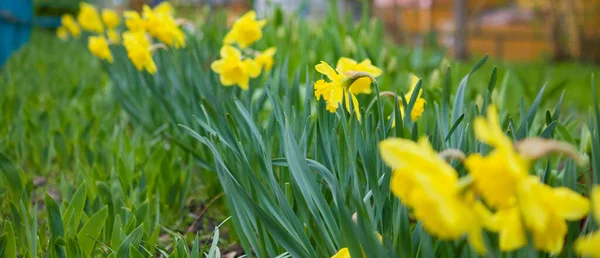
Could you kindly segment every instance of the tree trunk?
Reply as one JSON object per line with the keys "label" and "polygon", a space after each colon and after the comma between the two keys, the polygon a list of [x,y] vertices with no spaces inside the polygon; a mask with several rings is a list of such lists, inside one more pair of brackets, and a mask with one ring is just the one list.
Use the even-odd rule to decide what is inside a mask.
{"label": "tree trunk", "polygon": [[468,6],[467,0],[454,0],[454,18],[455,22],[454,41],[454,54],[455,58],[462,60],[466,59],[468,56],[466,41],[467,37],[467,10]]}

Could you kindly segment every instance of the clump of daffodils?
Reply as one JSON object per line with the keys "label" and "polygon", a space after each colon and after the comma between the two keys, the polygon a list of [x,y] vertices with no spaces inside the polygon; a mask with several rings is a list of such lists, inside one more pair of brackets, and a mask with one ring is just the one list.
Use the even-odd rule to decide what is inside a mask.
{"label": "clump of daffodils", "polygon": [[[476,119],[473,126],[477,139],[495,149],[487,155],[471,154],[463,160],[469,175],[459,178],[458,173],[441,158],[430,146],[425,138],[416,143],[402,139],[387,139],[380,143],[381,156],[385,163],[393,169],[390,188],[393,194],[400,198],[405,205],[413,210],[414,216],[423,223],[424,228],[431,234],[441,239],[454,240],[466,235],[474,249],[482,255],[486,251],[481,238],[481,231],[485,229],[499,234],[499,246],[501,251],[513,251],[528,245],[528,232],[536,249],[557,255],[562,251],[567,230],[567,221],[576,221],[586,216],[590,209],[589,199],[566,187],[554,188],[543,183],[538,177],[529,174],[534,159],[539,157],[543,150],[535,155],[519,151],[501,129],[495,107],[489,107],[487,118],[480,117]],[[596,234],[587,239],[579,239],[576,249],[583,254],[592,254],[599,245]],[[545,146],[563,146],[554,142],[545,142]],[[539,140],[530,141],[521,144],[539,144]]]}
{"label": "clump of daffodils", "polygon": [[57,30],[57,36],[62,39],[66,39],[70,36],[77,38],[81,35],[81,30],[89,33],[88,40],[88,48],[93,55],[109,63],[113,63],[113,56],[110,49],[110,45],[123,44],[129,58],[137,70],[154,74],[158,70],[152,58],[152,54],[158,49],[167,47],[182,48],[186,45],[184,32],[180,28],[182,21],[176,19],[173,7],[166,1],[152,8],[144,4],[142,13],[131,11],[124,11],[125,28],[129,30],[122,32],[122,38],[120,29],[122,18],[116,11],[104,8],[100,14],[96,7],[87,3],[81,3],[79,12],[77,16],[77,22],[71,14],[64,15],[61,20],[62,25]]}
{"label": "clump of daffodils", "polygon": [[266,24],[266,20],[257,20],[255,11],[250,11],[238,19],[224,38],[224,44],[220,51],[220,58],[211,63],[211,69],[219,75],[220,81],[223,86],[232,86],[236,85],[246,91],[249,87],[250,78],[257,78],[261,73],[261,71],[267,72],[272,69],[274,62],[273,58],[277,50],[274,46],[263,51],[259,51],[248,48],[254,43],[262,38],[262,29]]}

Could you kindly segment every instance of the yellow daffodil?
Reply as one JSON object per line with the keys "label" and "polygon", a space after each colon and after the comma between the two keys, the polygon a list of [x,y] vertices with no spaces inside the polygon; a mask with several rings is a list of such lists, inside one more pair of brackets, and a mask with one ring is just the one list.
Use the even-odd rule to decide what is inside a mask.
{"label": "yellow daffodil", "polygon": [[132,32],[142,32],[146,31],[146,23],[142,18],[138,12],[132,11],[125,11],[124,13],[125,23],[126,27]]}
{"label": "yellow daffodil", "polygon": [[109,9],[103,9],[101,14],[102,20],[105,26],[109,29],[113,29],[117,27],[120,23],[121,21],[119,16],[116,11]]}
{"label": "yellow daffodil", "polygon": [[80,5],[80,10],[78,14],[77,19],[82,29],[88,31],[100,34],[103,33],[104,29],[102,21],[96,7],[83,1]]}
{"label": "yellow daffodil", "polygon": [[241,48],[245,48],[262,38],[262,29],[266,23],[266,20],[256,20],[256,13],[253,11],[249,11],[249,12],[240,17],[233,25],[230,31],[226,35],[224,39],[224,44],[232,44],[237,43]]}
{"label": "yellow daffodil", "polygon": [[[411,121],[417,121],[421,117],[424,112],[425,105],[426,103],[425,99],[421,97],[423,91],[421,88],[411,111]],[[419,79],[416,75],[410,74],[409,76],[410,88],[408,92],[404,95],[404,99],[409,102],[415,89]],[[404,106],[401,98],[399,97],[398,101],[400,113],[401,117],[404,117]],[[391,118],[394,119],[392,122],[392,127],[395,127],[395,122],[395,118]],[[390,119],[391,115],[387,117]]]}
{"label": "yellow daffodil", "polygon": [[[424,112],[424,108],[426,103],[425,99],[421,97],[423,91],[422,88],[421,88],[417,96],[417,98],[410,114],[411,115],[411,119],[412,121],[416,121],[421,117]],[[409,102],[411,98],[419,79],[416,75],[410,73],[409,77],[410,81],[410,86],[411,84],[409,91],[404,95],[405,101]],[[403,117],[404,115],[404,105],[399,101],[401,116]]]}
{"label": "yellow daffodil", "polygon": [[242,55],[238,49],[229,45],[225,45],[221,48],[220,53],[221,59],[215,61],[211,63],[211,68],[215,73],[219,74],[221,83],[224,86],[230,86],[237,85],[244,90],[247,90],[249,86],[249,82],[250,78],[256,78],[260,73],[260,68],[252,59],[243,59]]}
{"label": "yellow daffodil", "polygon": [[507,251],[519,249],[527,244],[525,229],[521,217],[521,213],[517,206],[514,206],[510,208],[500,210],[493,214],[486,225],[486,228],[492,231],[499,233],[499,244],[500,250]]}
{"label": "yellow daffodil", "polygon": [[509,207],[514,205],[516,200],[516,191],[520,181],[524,179],[528,176],[529,166],[529,161],[518,154],[515,150],[511,141],[503,132],[500,127],[497,113],[495,107],[491,106],[488,108],[487,119],[480,117],[475,119],[474,124],[475,135],[481,141],[496,148],[490,154],[484,157],[478,154],[470,155],[465,161],[465,165],[474,180],[474,186],[476,190],[491,207],[500,209]]}
{"label": "yellow daffodil", "polygon": [[[351,258],[350,254],[349,249],[344,247],[345,248],[341,248],[337,253],[330,257],[333,258]],[[380,242],[384,241],[382,235],[377,232],[375,232]],[[364,252],[363,255],[364,257]]]}
{"label": "yellow daffodil", "polygon": [[271,47],[262,52],[258,53],[254,59],[256,63],[260,68],[261,69],[265,71],[270,71],[272,68],[274,62],[273,57],[275,54],[277,50],[275,47]]}
{"label": "yellow daffodil", "polygon": [[110,50],[107,42],[104,36],[90,36],[88,39],[88,47],[90,51],[91,51],[93,55],[103,60],[105,60],[112,64],[113,60],[113,57]]}
{"label": "yellow daffodil", "polygon": [[163,15],[172,16],[170,17],[174,16],[175,12],[173,7],[170,3],[165,1],[166,2],[162,2],[153,8],[153,11],[156,13],[165,14]]}
{"label": "yellow daffodil", "polygon": [[164,43],[169,46],[173,46],[177,48],[185,47],[185,36],[183,32],[176,23],[173,17],[167,14],[167,11],[158,12],[151,9],[149,6],[145,5],[143,7],[143,17],[146,22],[146,28],[152,36],[158,39]]}
{"label": "yellow daffodil", "polygon": [[152,58],[152,51],[151,44],[144,32],[124,32],[123,35],[123,44],[126,49],[128,56],[138,71],[145,70],[151,74],[156,73],[157,69],[156,65]]}
{"label": "yellow daffodil", "polygon": [[379,146],[381,156],[384,162],[393,169],[390,185],[391,192],[402,200],[405,205],[412,208],[416,218],[421,221],[425,230],[431,234],[441,239],[457,239],[464,235],[468,235],[472,247],[480,253],[485,253],[485,248],[482,237],[482,229],[485,223],[484,206],[475,200],[475,195],[470,191],[464,189],[459,182],[458,173],[436,153],[424,137],[417,143],[404,139],[388,139],[381,142]]}
{"label": "yellow daffodil", "polygon": [[586,198],[566,187],[561,187],[553,188],[540,182],[536,176],[531,176],[521,182],[517,196],[524,223],[527,229],[532,233],[534,245],[537,249],[545,251],[549,253],[559,254],[562,250],[566,233],[568,229],[566,220],[572,221],[582,219],[589,211],[590,207],[589,202]]}
{"label": "yellow daffodil", "polygon": [[119,43],[120,41],[120,36],[118,32],[114,29],[109,29],[107,32],[107,36],[110,42],[113,43]]}
{"label": "yellow daffodil", "polygon": [[61,23],[63,27],[67,29],[70,34],[74,37],[77,38],[80,36],[81,32],[79,25],[78,25],[73,16],[69,14],[66,14],[61,17]]}
{"label": "yellow daffodil", "polygon": [[[600,258],[600,229],[588,235],[580,238],[576,240],[575,245],[575,250],[579,255]],[[592,215],[595,221],[600,224],[600,186],[595,186],[592,191],[591,195],[592,205]]]}
{"label": "yellow daffodil", "polygon": [[579,220],[589,212],[589,203],[587,199],[579,194],[565,187],[552,188],[540,182],[536,176],[529,176],[518,183],[516,191],[517,204],[511,207],[500,210],[493,215],[489,229],[500,233],[500,251],[512,251],[527,245],[526,230],[530,232],[536,249],[551,253],[557,254],[561,252],[564,244],[564,239],[568,229],[566,220]]}
{"label": "yellow daffodil", "polygon": [[[322,98],[327,102],[327,110],[331,112],[335,112],[342,101],[345,98],[344,102],[347,110],[350,111],[350,101],[352,101],[352,105],[359,122],[361,118],[358,100],[354,95],[366,91],[363,89],[356,89],[351,87],[357,85],[353,83],[366,77],[369,82],[369,88],[371,81],[375,79],[370,74],[357,71],[349,71],[345,73],[341,73],[335,70],[325,62],[321,61],[322,62],[314,67],[320,73],[326,76],[331,81],[329,82],[322,79],[315,82],[314,87],[316,96],[318,100]],[[360,87],[365,87],[365,85],[360,84]]]}
{"label": "yellow daffodil", "polygon": [[[336,70],[341,73],[346,73],[351,71],[360,72],[365,72],[370,74],[376,78],[382,74],[382,70],[371,64],[371,60],[367,58],[359,63],[352,59],[343,57],[338,60],[336,67]],[[371,83],[370,78],[364,77],[358,79],[354,81],[350,87],[350,91],[355,94],[371,94]]]}
{"label": "yellow daffodil", "polygon": [[66,27],[62,26],[60,26],[56,31],[57,37],[61,39],[61,40],[65,40],[68,39],[69,33]]}
{"label": "yellow daffodil", "polygon": [[341,248],[337,253],[330,257],[333,258],[351,258],[350,253],[348,248]]}

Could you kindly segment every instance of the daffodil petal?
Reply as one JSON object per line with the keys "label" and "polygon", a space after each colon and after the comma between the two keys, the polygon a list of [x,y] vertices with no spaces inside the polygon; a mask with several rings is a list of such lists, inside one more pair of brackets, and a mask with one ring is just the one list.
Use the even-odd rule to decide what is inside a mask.
{"label": "daffodil petal", "polygon": [[351,93],[356,94],[370,94],[371,92],[371,79],[367,77],[363,77],[359,78],[353,82],[349,89]]}
{"label": "daffodil petal", "polygon": [[358,63],[354,60],[346,57],[341,57],[338,61],[336,65],[336,69],[339,71],[343,72],[347,72],[353,69],[357,64]]}
{"label": "daffodil petal", "polygon": [[318,72],[322,74],[327,76],[331,81],[336,81],[336,80],[338,76],[337,72],[330,66],[325,62],[323,61],[321,61],[321,63],[316,65],[315,68]]}

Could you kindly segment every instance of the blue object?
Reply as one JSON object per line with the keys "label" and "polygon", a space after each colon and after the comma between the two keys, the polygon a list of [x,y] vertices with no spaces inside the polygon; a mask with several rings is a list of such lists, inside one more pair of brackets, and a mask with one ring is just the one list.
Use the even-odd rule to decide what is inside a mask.
{"label": "blue object", "polygon": [[31,33],[33,14],[33,5],[32,0],[0,0],[0,67],[4,64],[10,55],[28,41]]}

